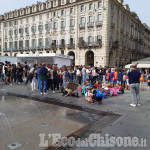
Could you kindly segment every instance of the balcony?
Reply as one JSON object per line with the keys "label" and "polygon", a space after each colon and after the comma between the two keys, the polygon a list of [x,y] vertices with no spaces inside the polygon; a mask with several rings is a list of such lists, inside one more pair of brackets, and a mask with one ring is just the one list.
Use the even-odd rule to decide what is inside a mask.
{"label": "balcony", "polygon": [[85,29],[85,23],[81,23],[83,24],[79,24],[79,29]]}
{"label": "balcony", "polygon": [[39,46],[38,45],[37,50],[43,50],[44,47],[43,46]]}
{"label": "balcony", "polygon": [[75,44],[67,44],[67,48],[70,49],[75,49]]}
{"label": "balcony", "polygon": [[23,47],[19,47],[19,51],[23,51]]}
{"label": "balcony", "polygon": [[29,36],[29,33],[26,33],[26,36]]}
{"label": "balcony", "polygon": [[88,29],[89,28],[93,28],[94,26],[94,22],[91,22],[87,24]]}
{"label": "balcony", "polygon": [[50,50],[51,49],[50,44],[49,46],[45,46],[46,51],[47,50]]}
{"label": "balcony", "polygon": [[61,31],[65,31],[65,26],[61,26]]}
{"label": "balcony", "polygon": [[60,49],[65,49],[65,45],[63,44],[61,44],[57,47]]}
{"label": "balcony", "polygon": [[102,21],[97,21],[96,24],[97,27],[101,27],[102,25]]}
{"label": "balcony", "polygon": [[51,48],[52,50],[56,50],[58,46],[53,44],[52,43]]}
{"label": "balcony", "polygon": [[84,41],[79,43],[78,42],[78,47],[81,48],[88,48],[90,46],[85,42]]}

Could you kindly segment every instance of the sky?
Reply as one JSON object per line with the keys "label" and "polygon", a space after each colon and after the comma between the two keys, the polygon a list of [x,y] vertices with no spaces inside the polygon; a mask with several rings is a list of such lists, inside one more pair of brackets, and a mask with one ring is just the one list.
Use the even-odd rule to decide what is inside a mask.
{"label": "sky", "polygon": [[[135,11],[138,15],[140,19],[143,23],[145,23],[150,26],[150,0],[124,0],[124,4],[129,4],[131,11]],[[21,8],[24,8],[25,6],[29,6],[35,3],[37,3],[37,0],[0,0],[0,14],[4,14],[5,12],[9,12],[9,11]],[[38,1],[44,2],[47,0],[40,0]]]}

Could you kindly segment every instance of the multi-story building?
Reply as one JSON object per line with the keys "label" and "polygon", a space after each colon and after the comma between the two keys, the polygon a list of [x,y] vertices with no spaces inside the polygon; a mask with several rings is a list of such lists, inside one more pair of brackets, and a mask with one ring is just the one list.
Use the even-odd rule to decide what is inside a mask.
{"label": "multi-story building", "polygon": [[149,28],[132,15],[128,5],[123,5],[123,0],[47,0],[45,3],[39,2],[37,4],[9,12],[0,16],[0,50],[1,48],[0,54],[7,56],[15,56],[18,54],[56,53],[74,56],[74,63],[77,65],[86,65],[119,66],[124,65],[134,60],[150,56],[150,32]]}

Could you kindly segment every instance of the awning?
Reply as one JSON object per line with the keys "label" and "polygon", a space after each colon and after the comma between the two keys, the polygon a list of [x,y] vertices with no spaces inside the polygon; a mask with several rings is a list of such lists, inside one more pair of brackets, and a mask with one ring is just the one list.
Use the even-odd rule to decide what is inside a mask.
{"label": "awning", "polygon": [[139,64],[138,63],[137,68],[150,68],[150,64]]}
{"label": "awning", "polygon": [[129,64],[124,67],[127,69],[129,69],[132,65],[133,64]]}
{"label": "awning", "polygon": [[[150,68],[150,64],[139,64],[138,63],[137,68]],[[134,64],[129,64],[124,67],[127,69],[128,69]]]}

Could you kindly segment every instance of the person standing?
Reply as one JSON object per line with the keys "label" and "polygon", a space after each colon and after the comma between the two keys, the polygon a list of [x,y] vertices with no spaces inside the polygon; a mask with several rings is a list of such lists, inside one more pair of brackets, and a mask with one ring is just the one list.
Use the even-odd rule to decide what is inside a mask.
{"label": "person standing", "polygon": [[48,69],[46,68],[46,64],[44,63],[42,63],[42,67],[39,72],[40,76],[41,84],[41,95],[43,95],[43,88],[44,90],[44,95],[46,95],[47,89],[47,85],[48,73]]}
{"label": "person standing", "polygon": [[32,78],[31,89],[32,87],[32,92],[36,92],[37,86],[37,66],[38,65],[34,64],[32,69],[30,70],[30,74],[31,73],[33,77]]}
{"label": "person standing", "polygon": [[86,69],[85,65],[84,65],[81,72],[82,72],[82,82],[84,85],[84,83],[86,79]]}
{"label": "person standing", "polygon": [[131,72],[128,73],[129,82],[130,86],[130,90],[132,101],[133,102],[129,105],[135,107],[137,106],[140,106],[141,105],[140,102],[140,95],[139,91],[140,81],[141,74],[140,73],[137,69],[136,65],[133,65],[132,68]]}

